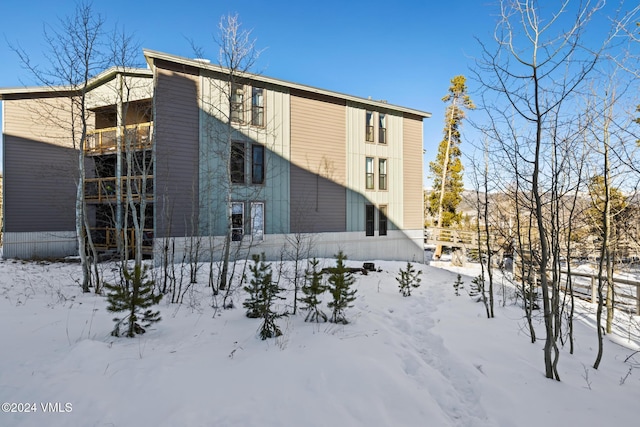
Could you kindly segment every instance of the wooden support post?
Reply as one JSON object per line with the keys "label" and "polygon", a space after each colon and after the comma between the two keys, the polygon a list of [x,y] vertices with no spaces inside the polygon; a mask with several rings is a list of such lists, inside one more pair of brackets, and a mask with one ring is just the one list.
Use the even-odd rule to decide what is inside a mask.
{"label": "wooden support post", "polygon": [[443,247],[441,244],[437,244],[436,247],[433,257],[435,258],[433,259],[439,260],[442,254],[442,251]]}

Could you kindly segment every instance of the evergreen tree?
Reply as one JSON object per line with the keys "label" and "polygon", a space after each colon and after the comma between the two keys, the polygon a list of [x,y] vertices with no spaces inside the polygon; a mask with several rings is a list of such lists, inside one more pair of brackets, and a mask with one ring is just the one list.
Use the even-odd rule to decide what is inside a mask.
{"label": "evergreen tree", "polygon": [[328,303],[328,307],[333,310],[330,321],[334,323],[339,323],[348,324],[344,311],[348,308],[353,306],[351,304],[356,299],[355,295],[357,291],[350,288],[355,283],[355,279],[352,274],[346,266],[344,262],[347,258],[341,250],[336,256],[336,267],[331,270],[331,274],[328,279],[329,285],[329,291],[334,299]]}
{"label": "evergreen tree", "polygon": [[256,254],[252,255],[253,264],[249,268],[253,275],[249,285],[243,288],[249,295],[243,304],[247,311],[246,316],[252,318],[262,318],[263,322],[259,331],[260,338],[263,340],[283,335],[275,320],[283,315],[275,312],[273,306],[278,299],[285,299],[279,295],[284,289],[279,287],[277,282],[272,282],[272,274],[271,265],[265,263],[265,255],[263,252],[260,256]]}
{"label": "evergreen tree", "polygon": [[162,298],[162,294],[154,295],[154,280],[148,278],[148,266],[143,267],[136,265],[131,273],[126,267],[123,272],[124,280],[124,284],[116,285],[105,283],[105,287],[107,291],[107,299],[108,303],[107,310],[114,313],[127,312],[126,316],[122,318],[117,317],[113,319],[116,324],[111,334],[114,336],[121,336],[121,326],[126,325],[126,337],[133,337],[137,334],[143,334],[150,325],[161,320],[159,311],[152,311],[150,307],[159,303]]}
{"label": "evergreen tree", "polygon": [[461,274],[458,274],[456,280],[453,285],[454,286],[455,294],[456,296],[460,296],[460,292],[459,291],[463,286],[463,282],[461,278]]}
{"label": "evergreen tree", "polygon": [[429,164],[431,175],[433,179],[433,190],[429,197],[429,206],[431,214],[435,216],[439,227],[446,227],[461,221],[461,216],[457,209],[462,198],[463,184],[461,154],[460,146],[461,140],[460,128],[465,115],[465,109],[474,110],[475,106],[467,94],[466,79],[462,74],[453,78],[447,95],[441,99],[451,104],[446,108],[445,118],[444,137],[439,145],[436,160]]}
{"label": "evergreen tree", "polygon": [[589,222],[590,232],[596,235],[602,239],[604,238],[604,215],[606,214],[605,203],[607,196],[609,205],[609,217],[610,226],[609,235],[614,244],[624,236],[626,228],[632,214],[630,204],[628,199],[619,188],[609,186],[605,184],[605,179],[602,175],[598,175],[591,178],[588,184],[588,189],[591,200],[591,207],[585,211]]}
{"label": "evergreen tree", "polygon": [[301,288],[304,296],[300,298],[300,302],[306,305],[302,308],[308,311],[305,321],[326,322],[328,319],[327,315],[320,309],[321,302],[319,297],[326,291],[327,287],[323,282],[322,273],[318,268],[319,261],[315,257],[310,263],[310,268],[305,271],[306,284]]}
{"label": "evergreen tree", "polygon": [[396,281],[398,281],[399,285],[399,291],[404,297],[411,296],[411,288],[416,288],[420,286],[421,278],[419,277],[421,273],[420,271],[416,271],[411,263],[407,261],[407,265],[406,270],[400,269],[399,273],[399,277],[396,277]]}

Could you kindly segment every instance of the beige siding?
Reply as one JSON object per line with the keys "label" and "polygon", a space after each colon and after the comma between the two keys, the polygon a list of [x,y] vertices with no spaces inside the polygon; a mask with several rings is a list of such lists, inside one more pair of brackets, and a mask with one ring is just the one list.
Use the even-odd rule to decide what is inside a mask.
{"label": "beige siding", "polygon": [[156,203],[156,233],[157,237],[191,235],[195,232],[194,228],[198,223],[198,140],[199,136],[198,77],[194,70],[177,68],[172,64],[156,63],[156,84],[154,112],[155,116],[154,122],[156,150],[155,179]]}
{"label": "beige siding", "polygon": [[111,106],[117,104],[121,98],[130,102],[145,99],[151,98],[153,94],[153,81],[151,77],[122,76],[123,86],[123,91],[122,96],[119,96],[119,84],[117,83],[120,77],[116,76],[115,78],[103,84],[87,93],[87,108],[93,109],[105,106]]}
{"label": "beige siding", "polygon": [[12,136],[65,147],[73,147],[73,142],[71,136],[71,100],[67,98],[42,98],[40,99],[28,99],[4,101],[5,107],[5,125],[4,134]]}
{"label": "beige siding", "polygon": [[404,196],[404,229],[421,229],[424,227],[423,192],[423,156],[422,119],[417,117],[404,117],[404,146],[403,150]]}
{"label": "beige siding", "polygon": [[[347,107],[347,138],[348,180],[350,191],[348,195],[348,231],[365,231],[365,204],[382,205],[387,206],[388,227],[400,229],[404,228],[403,221],[404,176],[403,171],[403,117],[397,113],[386,112],[387,128],[387,144],[371,143],[365,141],[365,115],[367,108],[358,104],[352,104]],[[367,157],[374,158],[374,189],[366,189],[366,174],[365,161]],[[387,159],[387,190],[379,190],[379,159]],[[377,231],[378,225],[377,221],[375,225]]]}
{"label": "beige siding", "polygon": [[332,102],[328,99],[306,97],[297,91],[292,91],[291,98],[291,232],[322,232],[346,230],[346,118],[345,105]]}

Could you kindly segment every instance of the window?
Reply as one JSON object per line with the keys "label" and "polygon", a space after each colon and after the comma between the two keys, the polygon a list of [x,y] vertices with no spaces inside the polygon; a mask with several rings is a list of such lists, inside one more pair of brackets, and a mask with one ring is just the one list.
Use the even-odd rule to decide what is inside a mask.
{"label": "window", "polygon": [[387,206],[379,206],[379,217],[378,224],[379,234],[380,236],[387,235]]}
{"label": "window", "polygon": [[232,84],[231,103],[231,107],[230,118],[232,122],[244,123],[244,89],[242,85],[236,84]]}
{"label": "window", "polygon": [[366,160],[366,189],[374,189],[374,158],[367,157]]}
{"label": "window", "polygon": [[231,148],[230,167],[231,183],[245,183],[245,148],[244,143],[238,142],[233,142]]}
{"label": "window", "polygon": [[378,160],[379,168],[379,178],[378,189],[381,190],[387,190],[387,159],[380,159]]}
{"label": "window", "polygon": [[381,113],[379,115],[379,125],[378,142],[381,144],[386,144],[386,115]]}
{"label": "window", "polygon": [[253,87],[252,90],[252,117],[251,124],[255,126],[264,126],[264,89]]}
{"label": "window", "polygon": [[365,125],[366,141],[369,142],[374,142],[374,129],[373,112],[371,111],[366,111],[366,127]]}
{"label": "window", "polygon": [[253,240],[260,240],[260,241],[264,239],[264,203],[260,202],[251,202],[251,234]]}
{"label": "window", "polygon": [[373,205],[366,205],[365,208],[365,226],[366,236],[374,236],[374,219],[375,209]]}
{"label": "window", "polygon": [[231,205],[231,231],[232,241],[241,241],[243,237],[244,231],[244,203],[240,202],[233,202]]}
{"label": "window", "polygon": [[260,145],[252,145],[252,184],[263,184],[264,182],[265,163],[264,154],[264,146]]}

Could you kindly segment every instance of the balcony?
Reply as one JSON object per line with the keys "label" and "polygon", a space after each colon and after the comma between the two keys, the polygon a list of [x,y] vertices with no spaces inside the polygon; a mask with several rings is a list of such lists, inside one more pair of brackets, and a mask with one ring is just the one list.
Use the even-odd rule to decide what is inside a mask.
{"label": "balcony", "polygon": [[[89,178],[85,179],[85,201],[94,203],[113,202],[118,201],[117,192],[117,185],[118,178],[112,177],[107,178]],[[148,201],[153,201],[153,175],[147,175],[146,177],[142,176],[124,177],[120,178],[121,200],[126,202],[127,198],[127,181],[131,186],[131,190],[133,201],[140,201],[143,197]]]}
{"label": "balcony", "polygon": [[[96,248],[103,251],[117,249],[118,245],[118,232],[116,228],[100,227],[102,228],[91,228],[90,230],[93,242]],[[152,252],[153,246],[153,229],[142,229],[142,246],[144,254]],[[135,247],[135,230],[131,228],[126,230],[127,243],[130,249]],[[124,230],[120,230],[122,241],[124,240]]]}
{"label": "balcony", "polygon": [[[116,127],[104,128],[88,132],[85,144],[85,150],[86,154],[97,155],[116,152],[118,148],[117,140],[118,130],[117,126]],[[153,125],[152,122],[124,126],[123,151],[150,149],[152,145]]]}

